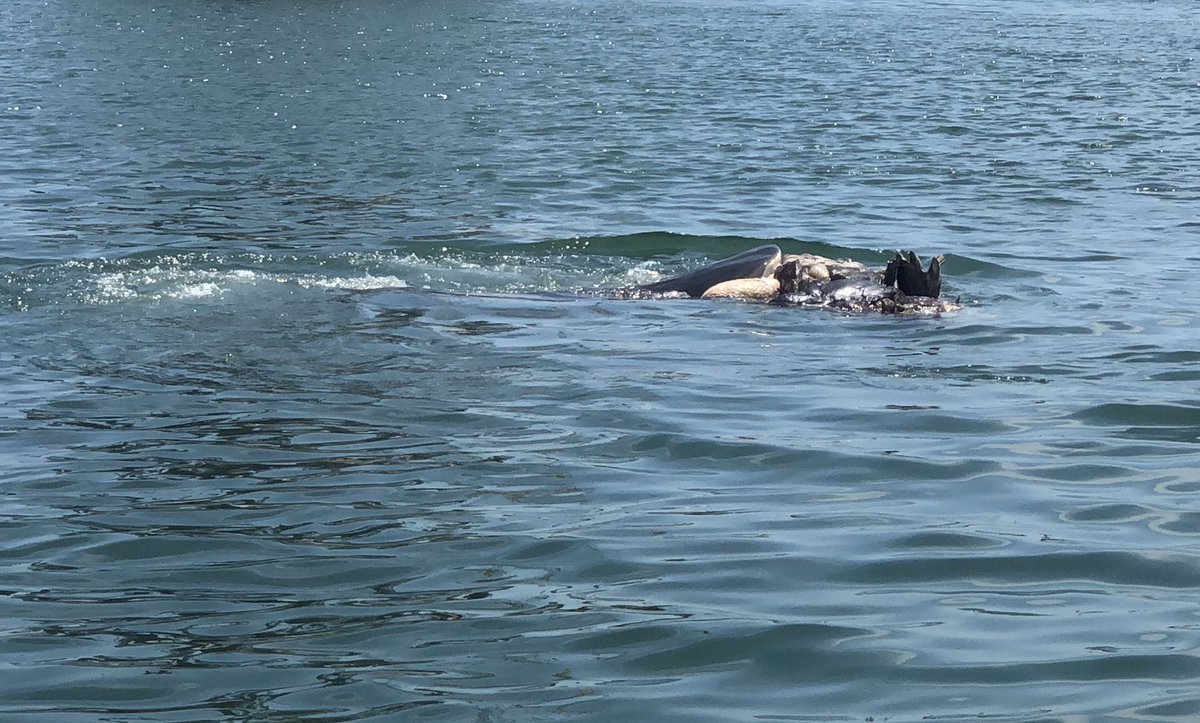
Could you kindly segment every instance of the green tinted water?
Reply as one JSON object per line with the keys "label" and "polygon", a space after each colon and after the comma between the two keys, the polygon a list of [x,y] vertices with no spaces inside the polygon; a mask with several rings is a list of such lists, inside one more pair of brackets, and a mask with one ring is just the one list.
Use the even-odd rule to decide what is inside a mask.
{"label": "green tinted water", "polygon": [[[830,720],[1191,719],[1196,713],[1200,407],[1191,276],[1196,260],[1195,37],[1184,4],[1008,4],[664,3],[367,4],[219,3],[191,6],[46,2],[0,9],[0,70],[10,81],[0,118],[0,612],[0,711],[13,720]],[[948,255],[946,286],[967,308],[936,319],[861,317],[729,303],[612,300],[592,291],[659,279],[763,242],[878,264],[897,246]]]}

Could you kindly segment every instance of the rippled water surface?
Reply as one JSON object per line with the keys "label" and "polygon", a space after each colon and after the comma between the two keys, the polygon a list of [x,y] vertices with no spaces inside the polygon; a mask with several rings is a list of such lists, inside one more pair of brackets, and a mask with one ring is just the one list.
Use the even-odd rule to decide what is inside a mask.
{"label": "rippled water surface", "polygon": [[[1200,358],[1194,277],[1200,265],[1200,33],[1188,2],[718,2],[198,2],[15,0],[0,7],[0,542],[0,718],[24,721],[277,721],[1196,720],[1200,709]],[[660,279],[770,240],[786,248],[881,264],[896,247],[946,255],[946,288],[965,308],[939,317],[885,318],[736,303],[613,299],[595,291]]]}

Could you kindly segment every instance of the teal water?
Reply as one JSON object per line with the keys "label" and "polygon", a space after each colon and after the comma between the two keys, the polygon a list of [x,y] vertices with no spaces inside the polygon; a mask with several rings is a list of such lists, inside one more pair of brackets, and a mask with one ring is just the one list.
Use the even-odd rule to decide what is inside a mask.
{"label": "teal water", "polygon": [[[1200,360],[1193,277],[1199,264],[1200,40],[1186,2],[654,2],[201,2],[15,0],[0,8],[0,580],[0,718],[23,721],[534,721],[1195,720],[1200,714]],[[897,247],[947,255],[946,286],[965,309],[935,318],[886,318],[733,303],[608,299],[596,290],[662,278],[764,242],[879,264]]]}

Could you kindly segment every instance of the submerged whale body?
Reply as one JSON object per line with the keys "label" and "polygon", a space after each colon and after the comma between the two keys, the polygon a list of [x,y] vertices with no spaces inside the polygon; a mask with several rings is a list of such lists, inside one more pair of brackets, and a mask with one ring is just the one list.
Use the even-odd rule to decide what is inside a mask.
{"label": "submerged whale body", "polygon": [[925,269],[914,252],[897,253],[884,269],[871,269],[857,262],[827,258],[811,254],[784,255],[778,245],[768,244],[723,259],[681,276],[638,287],[636,295],[683,296],[698,298],[723,298],[769,302],[779,304],[831,308],[853,311],[875,311],[887,313],[935,313],[957,309],[957,304],[941,299],[941,269],[943,257],[936,257]]}
{"label": "submerged whale body", "polygon": [[774,244],[760,246],[708,265],[685,275],[643,286],[643,290],[654,293],[682,292],[691,297],[700,297],[709,289],[723,282],[738,279],[760,278],[770,276],[780,264],[782,257],[782,250]]}

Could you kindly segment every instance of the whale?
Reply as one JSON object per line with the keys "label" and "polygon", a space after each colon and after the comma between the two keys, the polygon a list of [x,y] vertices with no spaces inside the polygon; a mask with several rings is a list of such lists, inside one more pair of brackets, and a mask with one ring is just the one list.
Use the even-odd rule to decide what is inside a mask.
{"label": "whale", "polygon": [[682,297],[766,302],[778,305],[817,307],[859,312],[908,313],[938,313],[960,309],[960,302],[941,299],[943,255],[935,257],[926,268],[914,251],[897,252],[883,269],[872,269],[861,263],[846,259],[835,259],[813,254],[785,254],[776,244],[766,244],[709,264],[688,273],[628,290],[627,297],[658,298]]}
{"label": "whale", "polygon": [[766,244],[715,262],[689,273],[662,281],[640,286],[640,290],[654,294],[682,293],[694,298],[701,298],[707,290],[724,282],[735,280],[772,277],[784,258],[781,249],[776,244]]}

